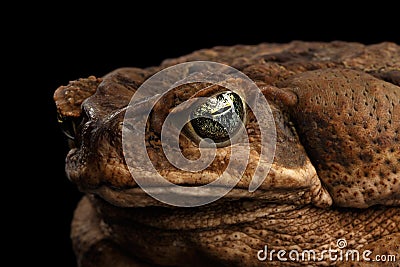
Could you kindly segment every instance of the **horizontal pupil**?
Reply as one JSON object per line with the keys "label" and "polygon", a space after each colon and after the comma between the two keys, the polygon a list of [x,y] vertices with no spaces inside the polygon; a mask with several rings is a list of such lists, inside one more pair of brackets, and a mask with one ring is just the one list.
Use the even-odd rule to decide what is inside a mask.
{"label": "horizontal pupil", "polygon": [[229,106],[225,106],[227,107],[224,107],[220,109],[213,113],[211,114],[214,115],[218,115],[223,113],[232,108]]}

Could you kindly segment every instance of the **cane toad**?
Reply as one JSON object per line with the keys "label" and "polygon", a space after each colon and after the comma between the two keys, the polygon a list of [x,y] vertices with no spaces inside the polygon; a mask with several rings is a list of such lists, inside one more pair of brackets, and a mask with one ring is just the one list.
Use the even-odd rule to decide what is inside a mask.
{"label": "cane toad", "polygon": [[[367,266],[380,263],[361,258],[362,252],[371,251],[367,256],[374,261],[379,254],[392,259],[384,264],[400,266],[400,46],[390,43],[367,45],[335,41],[328,43],[295,41],[287,44],[264,43],[257,45],[240,45],[199,50],[176,59],[166,59],[160,66],[145,68],[120,68],[100,78],[92,77],[78,79],[58,88],[54,95],[60,121],[70,141],[70,150],[66,159],[66,175],[85,195],[79,204],[73,219],[71,237],[79,266],[247,266],[348,265]],[[251,110],[246,109],[245,129],[249,137],[250,150],[248,166],[237,184],[227,195],[212,203],[197,207],[175,207],[156,200],[144,192],[132,178],[124,158],[121,136],[125,110],[130,100],[142,83],[158,71],[177,64],[196,60],[219,62],[238,69],[255,82],[270,105],[276,128],[276,150],[269,173],[259,188],[253,192],[248,191],[251,178],[260,156],[260,134],[258,123],[263,123],[262,119],[256,120]],[[204,88],[196,83],[178,87],[155,105],[146,124],[145,143],[149,158],[156,169],[165,179],[175,184],[186,186],[198,186],[210,183],[223,171],[230,157],[229,150],[234,144],[226,143],[216,148],[215,160],[205,170],[194,172],[181,170],[170,163],[163,153],[160,135],[161,125],[173,107],[191,98]],[[200,151],[192,135],[207,137],[208,131],[189,134],[180,133],[179,143],[183,156],[196,159]],[[360,251],[360,261],[332,258],[322,252],[330,249],[355,250]],[[295,258],[294,250],[300,253],[313,249],[318,258]],[[138,155],[135,159],[140,164],[144,159]]]}

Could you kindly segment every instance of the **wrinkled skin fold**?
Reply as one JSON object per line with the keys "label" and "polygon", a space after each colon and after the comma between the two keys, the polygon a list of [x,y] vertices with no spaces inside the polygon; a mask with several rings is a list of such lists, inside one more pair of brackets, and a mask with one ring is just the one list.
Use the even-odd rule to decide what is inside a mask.
{"label": "wrinkled skin fold", "polygon": [[[400,47],[392,43],[369,45],[342,42],[320,43],[293,42],[284,44],[241,45],[200,50],[180,58],[165,60],[160,66],[143,69],[133,68],[118,69],[100,78],[91,77],[79,79],[57,89],[54,96],[59,115],[68,134],[75,136],[65,162],[67,177],[86,194],[77,207],[72,224],[71,237],[79,266],[292,266],[305,265],[370,266],[382,264],[378,262],[333,260],[320,253],[324,250],[337,249],[338,240],[346,240],[345,250],[371,251],[369,258],[374,259],[378,255],[393,255],[397,261],[383,263],[389,266],[400,266]],[[262,118],[257,121],[250,109],[247,114],[246,129],[249,137],[250,151],[249,163],[242,178],[232,191],[214,203],[194,208],[178,208],[161,203],[144,193],[131,177],[122,152],[121,133],[126,107],[138,88],[145,80],[158,71],[175,64],[194,60],[205,60],[223,63],[242,71],[256,83],[269,103],[274,117],[277,141],[274,161],[268,175],[258,189],[252,193],[247,190],[260,155],[260,133],[258,123],[264,123]],[[182,171],[170,164],[162,152],[160,137],[160,127],[172,108],[196,95],[207,85],[193,84],[177,87],[156,104],[147,122],[145,139],[147,152],[154,166],[164,178],[175,184],[197,186],[211,183],[221,174],[230,158],[230,146],[217,148],[215,160],[205,170],[195,173]],[[262,262],[256,255],[266,247],[270,251],[313,250],[321,260],[283,261],[275,254]],[[190,137],[183,134],[178,138],[182,153],[188,158],[197,158],[199,150]],[[132,155],[132,159],[140,163],[145,159],[139,155]],[[151,180],[151,176],[143,171],[143,176]]]}

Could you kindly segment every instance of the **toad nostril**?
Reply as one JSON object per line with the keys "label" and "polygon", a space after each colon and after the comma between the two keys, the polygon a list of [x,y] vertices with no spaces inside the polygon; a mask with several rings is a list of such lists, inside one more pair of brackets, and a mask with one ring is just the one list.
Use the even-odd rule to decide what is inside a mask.
{"label": "toad nostril", "polygon": [[58,121],[64,134],[70,139],[76,141],[78,128],[82,120],[82,103],[88,98],[94,94],[102,80],[101,78],[97,78],[91,75],[90,77],[72,81],[66,86],[61,86],[55,91],[54,95],[54,99],[56,103],[58,115]]}
{"label": "toad nostril", "polygon": [[57,113],[57,119],[59,124],[62,131],[66,137],[72,140],[75,140],[76,134],[77,122],[76,124],[77,118],[64,116],[59,113]]}

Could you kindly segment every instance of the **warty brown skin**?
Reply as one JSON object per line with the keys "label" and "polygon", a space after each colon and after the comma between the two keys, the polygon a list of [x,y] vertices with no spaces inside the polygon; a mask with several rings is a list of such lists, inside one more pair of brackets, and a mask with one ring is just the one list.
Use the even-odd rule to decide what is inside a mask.
{"label": "warty brown skin", "polygon": [[[267,245],[269,250],[314,249],[318,254],[324,249],[335,248],[337,239],[347,239],[347,249],[372,250],[371,259],[376,254],[394,254],[398,261],[392,266],[399,266],[400,222],[399,210],[400,198],[400,102],[400,47],[390,42],[367,46],[361,44],[340,42],[324,43],[293,42],[286,44],[263,44],[252,46],[217,47],[198,51],[183,57],[164,61],[160,66],[146,69],[129,68],[119,69],[99,79],[93,77],[73,82],[56,90],[55,97],[58,112],[67,118],[73,117],[80,122],[76,134],[76,139],[66,161],[67,176],[87,195],[77,207],[72,225],[72,237],[79,266],[194,266],[249,266],[298,265],[300,262],[280,261],[275,256],[273,261],[259,261],[256,253]],[[246,191],[259,156],[260,132],[250,110],[246,124],[251,150],[248,168],[239,183],[228,195],[214,203],[196,208],[176,208],[160,203],[142,192],[130,175],[122,154],[121,141],[121,125],[125,108],[135,91],[150,75],[166,67],[190,60],[206,60],[225,63],[245,73],[260,87],[270,104],[274,116],[277,132],[276,156],[270,172],[259,189],[252,193]],[[213,181],[225,167],[220,163],[229,161],[229,147],[218,148],[215,161],[204,171],[197,173],[186,173],[173,167],[161,152],[158,126],[171,108],[193,96],[200,89],[195,86],[178,88],[166,96],[162,105],[156,106],[149,122],[146,137],[149,156],[156,168],[168,180],[177,184],[203,185]],[[187,137],[183,135],[179,143],[188,158],[197,156],[197,146]],[[326,259],[322,261],[301,261],[305,265],[345,265],[350,263]],[[350,262],[355,264],[370,266],[371,262]]]}

